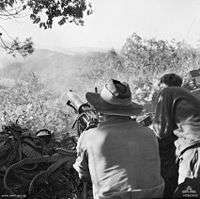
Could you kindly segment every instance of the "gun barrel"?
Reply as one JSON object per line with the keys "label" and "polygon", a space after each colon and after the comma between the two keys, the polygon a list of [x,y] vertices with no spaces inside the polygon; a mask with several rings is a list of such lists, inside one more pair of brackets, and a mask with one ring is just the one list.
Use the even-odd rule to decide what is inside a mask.
{"label": "gun barrel", "polygon": [[70,90],[71,91],[67,92],[67,95],[70,101],[74,107],[78,110],[79,110],[79,109],[84,103],[74,91]]}

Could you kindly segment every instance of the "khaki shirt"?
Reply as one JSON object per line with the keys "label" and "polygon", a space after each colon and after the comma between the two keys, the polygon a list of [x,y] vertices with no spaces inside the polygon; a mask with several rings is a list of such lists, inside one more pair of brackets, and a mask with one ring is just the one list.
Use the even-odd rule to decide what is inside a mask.
{"label": "khaki shirt", "polygon": [[134,121],[128,118],[118,117],[115,116],[107,121],[101,122],[97,128],[91,129],[83,133],[79,139],[77,149],[78,157],[73,167],[78,171],[80,178],[91,176],[93,187],[93,191],[94,199],[113,198],[120,198],[119,195],[122,198],[145,198],[162,197],[162,193],[164,188],[164,183],[160,173],[160,163],[157,140],[152,131],[145,127],[141,127]]}

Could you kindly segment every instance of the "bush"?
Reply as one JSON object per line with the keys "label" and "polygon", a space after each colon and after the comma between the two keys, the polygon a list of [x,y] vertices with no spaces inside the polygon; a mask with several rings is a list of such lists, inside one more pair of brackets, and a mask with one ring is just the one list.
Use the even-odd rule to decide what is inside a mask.
{"label": "bush", "polygon": [[62,98],[59,94],[53,93],[45,88],[36,75],[32,73],[28,76],[27,81],[18,81],[13,87],[9,88],[5,88],[0,90],[0,125],[6,124],[10,122],[14,122],[18,119],[19,124],[24,126],[32,132],[36,132],[38,130],[42,128],[46,128],[50,130],[55,133],[55,135],[58,139],[62,139],[62,135],[70,131],[68,120],[68,113],[64,112],[66,111],[65,103],[62,102]]}

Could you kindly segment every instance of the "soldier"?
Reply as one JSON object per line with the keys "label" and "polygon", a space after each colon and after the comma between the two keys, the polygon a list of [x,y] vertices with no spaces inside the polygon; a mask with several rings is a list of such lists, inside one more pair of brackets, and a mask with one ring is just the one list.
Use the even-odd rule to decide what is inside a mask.
{"label": "soldier", "polygon": [[164,186],[164,182],[160,174],[160,161],[157,140],[152,130],[146,127],[139,125],[136,121],[131,119],[131,116],[140,114],[142,110],[142,106],[133,102],[132,101],[131,92],[128,84],[115,80],[110,80],[103,88],[100,94],[87,92],[86,97],[87,101],[93,106],[101,118],[98,127],[90,129],[82,133],[78,141],[77,150],[78,156],[74,165],[74,167],[78,172],[80,178],[87,181],[87,179],[91,178],[93,189],[93,193],[94,199],[122,199],[145,198],[158,198],[162,197]]}
{"label": "soldier", "polygon": [[50,155],[54,153],[55,152],[53,146],[50,145],[51,141],[53,137],[53,134],[47,129],[43,129],[39,130],[36,134],[37,139],[38,137],[39,143],[38,143],[41,147],[42,156],[43,155]]}
{"label": "soldier", "polygon": [[[171,198],[177,186],[178,176],[178,170],[176,162],[175,149],[174,141],[178,138],[172,133],[171,132],[168,136],[162,138],[162,139],[158,138],[159,144],[159,150],[161,162],[161,174],[164,179],[165,183],[165,187],[164,196],[166,198]],[[155,94],[153,99],[154,103],[154,108],[155,110],[157,105],[160,92],[164,89],[168,87],[181,87],[183,81],[181,77],[174,73],[167,73],[161,77],[158,83],[158,88],[159,86],[158,92]]]}
{"label": "soldier", "polygon": [[[173,87],[169,87],[162,90],[160,94],[159,99],[156,110],[153,126],[156,133],[163,145],[168,147],[162,148],[162,157],[168,158],[167,159],[165,168],[164,172],[165,183],[174,189],[176,183],[179,185],[183,183],[189,179],[198,179],[198,183],[199,185],[200,173],[200,158],[199,160],[200,152],[200,101],[195,97],[187,90],[183,88]],[[176,182],[176,172],[175,160],[172,146],[174,146],[176,151],[176,157],[178,161],[178,182]],[[172,197],[170,194],[168,197]]]}

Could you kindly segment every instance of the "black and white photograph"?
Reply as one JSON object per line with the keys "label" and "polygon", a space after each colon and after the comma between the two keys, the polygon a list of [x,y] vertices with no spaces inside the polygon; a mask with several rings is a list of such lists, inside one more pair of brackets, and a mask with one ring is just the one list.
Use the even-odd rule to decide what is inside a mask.
{"label": "black and white photograph", "polygon": [[200,198],[200,0],[0,0],[0,198],[5,199],[128,199],[175,198]]}

